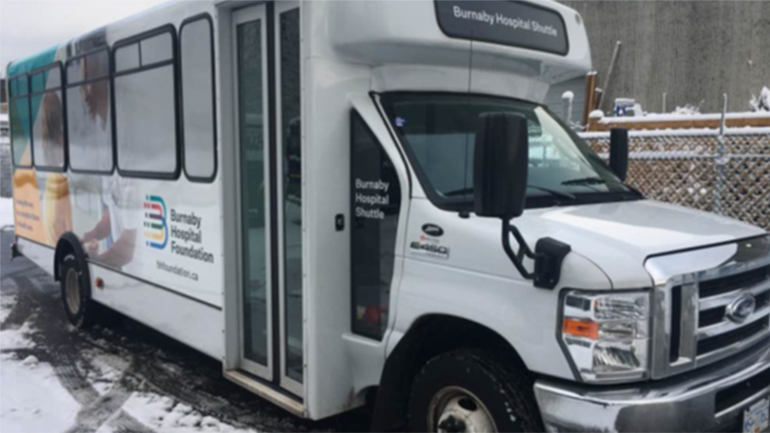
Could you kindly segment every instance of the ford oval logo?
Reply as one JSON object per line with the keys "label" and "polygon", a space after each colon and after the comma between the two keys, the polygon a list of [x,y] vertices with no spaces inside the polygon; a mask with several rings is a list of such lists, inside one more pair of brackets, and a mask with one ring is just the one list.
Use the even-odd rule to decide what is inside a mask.
{"label": "ford oval logo", "polygon": [[730,320],[736,323],[742,323],[754,313],[756,305],[755,298],[751,295],[743,295],[732,302],[726,309],[726,317]]}
{"label": "ford oval logo", "polygon": [[441,227],[435,224],[427,223],[429,224],[424,224],[422,227],[423,232],[427,235],[435,237],[439,237],[443,235],[444,231]]}

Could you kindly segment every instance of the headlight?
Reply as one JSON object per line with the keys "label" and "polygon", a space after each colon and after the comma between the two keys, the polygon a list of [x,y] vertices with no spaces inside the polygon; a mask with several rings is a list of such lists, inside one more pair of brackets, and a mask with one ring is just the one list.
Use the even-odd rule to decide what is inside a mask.
{"label": "headlight", "polygon": [[649,330],[649,310],[650,296],[649,292],[641,292],[595,293],[579,291],[569,291],[563,299],[562,322],[560,337],[564,344],[569,355],[584,381],[593,383],[616,382],[646,378],[648,370]]}

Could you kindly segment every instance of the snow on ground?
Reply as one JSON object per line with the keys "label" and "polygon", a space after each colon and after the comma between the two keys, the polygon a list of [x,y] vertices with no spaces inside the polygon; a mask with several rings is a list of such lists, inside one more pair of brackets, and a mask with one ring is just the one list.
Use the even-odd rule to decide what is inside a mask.
{"label": "snow on ground", "polygon": [[11,310],[16,302],[16,295],[8,295],[0,292],[0,324],[7,318],[10,313],[11,315]]}
{"label": "snow on ground", "polygon": [[[13,355],[4,354],[0,358],[2,365],[0,372],[2,387],[0,394],[0,425],[3,433],[52,432],[63,432],[72,426],[80,406],[61,385],[53,369],[49,364],[38,362],[31,356],[22,360],[14,359]],[[1,335],[9,331],[2,331]]]}
{"label": "snow on ground", "polygon": [[120,378],[122,373],[128,366],[128,361],[115,355],[96,355],[89,359],[91,364],[89,371],[87,372],[86,379],[99,395],[105,395],[113,388],[115,384]]}
{"label": "snow on ground", "polygon": [[[211,416],[204,416],[189,406],[178,402],[171,398],[153,393],[144,393],[134,392],[124,405],[123,410],[143,424],[160,433],[205,432],[222,432],[233,433],[254,431],[237,429],[230,425],[221,422]],[[107,433],[101,430],[97,433]]]}
{"label": "snow on ground", "polygon": [[13,226],[14,222],[13,200],[10,198],[0,198],[0,229],[6,226]]}
{"label": "snow on ground", "polygon": [[[84,408],[62,384],[54,368],[48,363],[39,361],[37,357],[28,354],[31,348],[38,351],[45,348],[35,344],[30,338],[37,330],[27,321],[23,325],[0,330],[0,432],[5,433],[26,433],[30,432],[53,433],[76,430],[81,426],[79,417]],[[140,423],[144,430],[162,433],[178,433],[195,432],[254,433],[254,430],[241,430],[209,416],[205,416],[198,411],[169,397],[149,392],[133,392],[120,407],[114,407],[112,415],[98,426],[97,433],[107,433],[126,431],[125,419],[127,415]],[[118,355],[106,353],[88,353],[90,368],[85,378],[100,396],[106,396],[118,382],[130,361]],[[0,322],[5,321],[16,303],[17,295],[3,294],[0,298]],[[109,404],[110,398],[106,397],[105,404]],[[129,429],[138,427],[134,423]]]}
{"label": "snow on ground", "polygon": [[[35,331],[26,323],[17,329],[7,329],[0,332],[0,348],[3,352],[0,356],[0,382],[2,386],[0,393],[0,429],[3,433],[50,432],[64,431],[73,425],[80,406],[60,383],[58,378],[50,364],[39,362],[35,356],[29,355],[20,360],[16,354],[7,351],[32,348],[36,346],[28,337]],[[0,309],[3,321],[15,304],[16,296],[4,295],[0,297]]]}
{"label": "snow on ground", "polygon": [[19,329],[7,329],[0,332],[0,350],[4,351],[23,349],[30,349],[35,347],[35,344],[27,337],[32,331],[26,323]]}

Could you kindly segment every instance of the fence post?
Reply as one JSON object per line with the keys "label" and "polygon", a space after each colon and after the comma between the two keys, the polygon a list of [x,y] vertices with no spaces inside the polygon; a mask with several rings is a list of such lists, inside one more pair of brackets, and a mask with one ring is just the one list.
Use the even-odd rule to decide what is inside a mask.
{"label": "fence post", "polygon": [[726,92],[723,96],[723,105],[717,145],[717,150],[715,158],[715,165],[716,175],[714,189],[714,198],[713,209],[716,214],[723,214],[722,203],[722,194],[724,186],[724,167],[727,162],[725,159],[725,142],[726,116],[728,100]]}

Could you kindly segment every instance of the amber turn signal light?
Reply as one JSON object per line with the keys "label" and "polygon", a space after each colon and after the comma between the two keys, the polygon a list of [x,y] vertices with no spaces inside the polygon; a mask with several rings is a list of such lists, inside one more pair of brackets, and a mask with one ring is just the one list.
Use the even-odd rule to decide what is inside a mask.
{"label": "amber turn signal light", "polygon": [[563,334],[576,337],[587,338],[594,340],[598,340],[598,323],[591,321],[587,321],[568,318],[565,318],[563,322]]}

